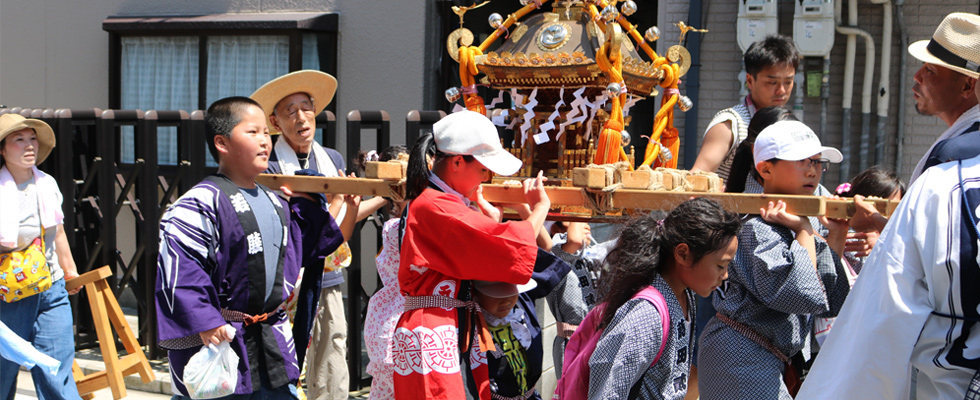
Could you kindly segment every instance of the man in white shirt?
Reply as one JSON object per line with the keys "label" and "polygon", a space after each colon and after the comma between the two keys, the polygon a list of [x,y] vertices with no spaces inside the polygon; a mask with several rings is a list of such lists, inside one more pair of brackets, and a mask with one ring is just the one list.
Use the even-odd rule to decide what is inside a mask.
{"label": "man in white shirt", "polygon": [[980,312],[980,275],[977,227],[980,202],[980,156],[968,160],[945,163],[928,169],[909,191],[887,224],[843,307],[835,324],[807,377],[797,399],[909,399],[913,375],[916,382],[913,399],[962,399],[980,364]]}
{"label": "man in white shirt", "polygon": [[746,75],[746,83],[749,93],[742,101],[730,108],[718,112],[708,126],[699,153],[692,170],[712,172],[717,172],[723,179],[727,178],[737,146],[747,135],[747,127],[756,110],[772,106],[781,106],[786,104],[793,89],[795,73],[800,61],[800,57],[791,38],[779,35],[774,35],[754,43],[748,48],[744,56]]}
{"label": "man in white shirt", "polygon": [[937,116],[943,120],[949,127],[933,144],[920,160],[913,171],[909,182],[915,182],[927,167],[927,162],[939,143],[971,131],[971,127],[980,117],[980,108],[974,92],[977,82],[980,60],[980,16],[966,13],[952,13],[945,18],[935,32],[931,40],[921,40],[910,45],[908,50],[911,55],[924,62],[914,78],[913,94],[917,110],[920,114]]}

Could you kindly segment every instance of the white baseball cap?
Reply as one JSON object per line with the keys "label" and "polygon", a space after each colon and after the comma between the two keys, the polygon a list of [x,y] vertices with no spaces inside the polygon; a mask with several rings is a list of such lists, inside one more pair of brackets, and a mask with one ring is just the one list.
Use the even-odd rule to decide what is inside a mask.
{"label": "white baseball cap", "polygon": [[503,148],[495,126],[487,117],[480,113],[464,110],[446,116],[433,125],[433,134],[437,149],[443,153],[455,155],[471,155],[487,168],[498,175],[509,176],[517,172],[522,167],[522,161]]}
{"label": "white baseball cap", "polygon": [[496,298],[505,298],[517,295],[533,289],[537,286],[536,280],[530,279],[527,283],[520,285],[505,282],[485,281],[481,281],[479,280],[473,281],[474,288],[482,294],[489,297]]}
{"label": "white baseball cap", "polygon": [[782,160],[795,161],[811,157],[817,154],[833,163],[840,163],[843,159],[841,152],[833,147],[822,146],[819,139],[809,127],[798,121],[779,121],[764,129],[757,137],[753,149],[754,163],[757,164],[774,158]]}

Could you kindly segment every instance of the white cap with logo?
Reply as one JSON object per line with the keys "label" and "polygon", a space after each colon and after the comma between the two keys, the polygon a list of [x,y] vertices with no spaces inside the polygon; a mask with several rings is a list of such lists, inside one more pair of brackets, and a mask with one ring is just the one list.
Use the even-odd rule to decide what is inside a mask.
{"label": "white cap with logo", "polygon": [[779,121],[764,129],[757,137],[753,149],[754,163],[757,164],[774,158],[782,160],[795,161],[811,157],[818,154],[832,163],[840,163],[843,159],[841,152],[833,147],[822,146],[820,140],[810,128],[801,122],[797,121]]}
{"label": "white cap with logo", "polygon": [[433,134],[437,149],[443,153],[455,155],[471,155],[488,169],[499,175],[508,176],[517,172],[522,167],[522,161],[503,148],[495,126],[485,115],[476,112],[464,110],[446,116],[433,125]]}

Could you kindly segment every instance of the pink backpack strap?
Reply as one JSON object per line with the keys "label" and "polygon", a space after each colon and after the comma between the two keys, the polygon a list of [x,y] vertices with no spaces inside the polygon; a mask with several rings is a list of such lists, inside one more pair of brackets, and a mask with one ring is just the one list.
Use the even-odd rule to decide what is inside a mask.
{"label": "pink backpack strap", "polygon": [[635,295],[634,298],[641,298],[650,302],[654,305],[661,317],[662,325],[662,338],[659,351],[652,364],[655,364],[659,359],[664,351],[668,336],[671,332],[670,323],[670,318],[669,309],[661,292],[652,286],[647,286]]}

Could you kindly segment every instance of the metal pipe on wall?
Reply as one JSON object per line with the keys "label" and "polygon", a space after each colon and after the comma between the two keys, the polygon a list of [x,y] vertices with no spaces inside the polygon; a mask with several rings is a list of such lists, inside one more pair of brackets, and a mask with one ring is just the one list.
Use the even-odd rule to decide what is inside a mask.
{"label": "metal pipe on wall", "polygon": [[[701,35],[687,35],[687,47],[692,57],[691,67],[685,77],[685,88],[686,94],[695,105],[699,104],[700,74],[700,59]],[[686,169],[691,169],[697,157],[698,151],[697,143],[699,138],[697,111],[699,107],[694,107],[685,114],[684,164]],[[702,0],[690,0],[688,22],[701,24],[703,29],[702,15]]]}
{"label": "metal pipe on wall", "polygon": [[[905,118],[907,109],[906,104],[907,89],[908,79],[906,78],[907,68],[907,56],[903,54],[900,60],[899,75],[900,79],[898,96],[900,100],[897,119],[896,157],[894,169],[896,173],[900,174],[904,155]],[[894,4],[899,30],[901,49],[906,49],[908,46],[908,37],[907,28],[905,22],[903,7],[905,0],[896,0]]]}
{"label": "metal pipe on wall", "polygon": [[835,19],[837,23],[837,32],[848,35],[846,52],[843,100],[842,104],[843,108],[842,144],[841,149],[845,160],[841,165],[840,180],[845,181],[850,178],[851,144],[851,133],[850,129],[853,88],[854,65],[856,56],[856,37],[860,36],[865,40],[866,54],[865,69],[862,96],[862,114],[864,121],[862,125],[861,142],[862,158],[867,158],[867,143],[870,133],[870,107],[875,54],[874,40],[868,32],[855,27],[858,23],[857,4],[856,0],[849,0],[849,7],[848,26],[842,26],[840,19],[842,5],[840,1],[835,2]]}
{"label": "metal pipe on wall", "polygon": [[822,143],[827,143],[827,111],[829,106],[830,88],[829,81],[831,61],[829,52],[828,54],[824,56],[823,67],[821,77],[821,90],[820,95],[821,99],[820,122],[820,139]]}
{"label": "metal pipe on wall", "polygon": [[[877,130],[874,160],[874,165],[879,165],[884,163],[885,155],[886,133],[888,118],[888,111],[890,104],[890,79],[892,36],[893,36],[893,6],[890,0],[872,0],[873,3],[880,3],[883,7],[883,12],[882,49],[877,106]],[[867,160],[862,159],[862,172],[866,167]]]}

